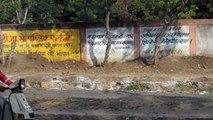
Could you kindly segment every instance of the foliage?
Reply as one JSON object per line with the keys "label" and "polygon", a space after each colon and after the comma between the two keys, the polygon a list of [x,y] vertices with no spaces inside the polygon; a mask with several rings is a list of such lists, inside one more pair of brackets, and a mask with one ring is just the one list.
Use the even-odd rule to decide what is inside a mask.
{"label": "foliage", "polygon": [[0,20],[2,24],[10,23],[14,23],[15,19],[14,17],[15,13],[14,14],[15,9],[13,5],[11,4],[13,3],[8,1],[10,0],[0,0],[0,9],[1,7],[0,12]]}
{"label": "foliage", "polygon": [[[150,1],[144,0],[133,0],[132,4],[130,9],[131,13],[137,17],[137,20],[155,20],[164,19],[164,0],[148,0]],[[167,8],[166,8],[168,12],[168,16],[173,16],[171,15],[177,14],[177,18],[182,19],[191,19],[195,17],[195,5],[190,3],[190,2],[186,5],[182,11],[178,12],[178,11],[183,3],[182,4],[182,0],[169,0]]]}
{"label": "foliage", "polygon": [[204,18],[211,18],[212,20],[213,16],[213,0],[204,0],[206,1],[202,0],[191,0],[191,3],[194,4],[195,8],[195,12],[196,14],[195,18],[201,19]]}
{"label": "foliage", "polygon": [[[26,23],[45,23],[68,22],[103,22],[105,18],[106,13],[107,5],[112,6],[110,9],[111,13],[110,21],[134,21],[151,20],[155,20],[164,19],[164,0],[0,0],[0,23],[5,24],[18,23],[16,16],[16,11],[24,8],[29,7],[29,13],[26,20]],[[189,0],[188,2],[180,12],[177,12],[181,5],[184,0],[168,0],[168,7],[166,8],[168,12],[168,16],[172,16],[173,14],[177,14],[177,19],[198,19],[213,18],[213,0]]]}
{"label": "foliage", "polygon": [[125,0],[127,1],[123,0],[116,0],[118,1],[114,4],[113,4],[111,9],[112,13],[111,19],[114,21],[133,21],[135,20],[135,16],[132,16],[129,10],[130,5],[131,1],[132,0]]}
{"label": "foliage", "polygon": [[30,12],[28,17],[29,17],[32,23],[51,23],[60,22],[60,19],[62,15],[61,16],[62,9],[63,7],[59,4],[55,4],[54,0],[34,0],[33,6],[31,7]]}
{"label": "foliage", "polygon": [[97,21],[99,19],[97,7],[99,5],[97,1],[98,0],[72,0],[66,1],[68,0],[62,0],[64,1],[59,4],[63,7],[61,14],[62,12],[62,21],[65,22],[88,22]]}

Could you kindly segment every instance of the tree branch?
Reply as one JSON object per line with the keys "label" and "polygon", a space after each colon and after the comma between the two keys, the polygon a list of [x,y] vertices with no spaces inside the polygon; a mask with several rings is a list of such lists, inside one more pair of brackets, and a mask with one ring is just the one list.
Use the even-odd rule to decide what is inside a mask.
{"label": "tree branch", "polygon": [[25,11],[24,18],[21,24],[24,24],[26,20],[28,12],[28,8],[26,8]]}
{"label": "tree branch", "polygon": [[20,13],[17,9],[16,12],[16,16],[18,20],[19,24],[21,24]]}

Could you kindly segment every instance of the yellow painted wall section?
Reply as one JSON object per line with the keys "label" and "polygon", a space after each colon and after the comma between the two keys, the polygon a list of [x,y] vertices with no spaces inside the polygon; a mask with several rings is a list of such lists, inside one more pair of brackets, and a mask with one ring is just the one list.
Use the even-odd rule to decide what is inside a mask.
{"label": "yellow painted wall section", "polygon": [[17,42],[15,52],[18,53],[25,54],[38,53],[50,60],[56,61],[67,60],[72,60],[70,59],[76,60],[80,60],[80,33],[79,29],[57,29],[55,30],[36,30],[16,31],[2,31],[4,43],[4,50],[7,54],[10,51],[11,47],[11,41],[16,40]]}

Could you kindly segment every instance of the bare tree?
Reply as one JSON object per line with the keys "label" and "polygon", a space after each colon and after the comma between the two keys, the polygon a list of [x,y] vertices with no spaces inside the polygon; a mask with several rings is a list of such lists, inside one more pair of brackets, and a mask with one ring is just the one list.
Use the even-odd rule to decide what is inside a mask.
{"label": "bare tree", "polygon": [[109,54],[111,47],[111,39],[112,33],[110,31],[109,20],[110,22],[109,18],[110,20],[110,11],[107,11],[106,20],[106,26],[107,34],[106,32],[108,41],[107,43],[105,55],[104,60],[104,65],[108,62]]}
{"label": "bare tree", "polygon": [[107,43],[105,55],[103,65],[104,65],[108,62],[109,54],[111,47],[111,39],[112,33],[110,32],[110,28],[109,23],[110,25],[110,19],[111,9],[112,5],[118,0],[105,0],[106,6],[105,8],[107,12],[105,19],[106,21],[105,20],[106,24],[106,28],[107,32],[106,31],[107,37],[107,41],[108,39]]}
{"label": "bare tree", "polygon": [[[15,6],[19,6],[17,7],[15,13],[16,11],[16,16],[19,24],[25,24],[27,18],[29,7],[30,9],[29,1],[30,3],[30,0],[26,0],[28,1],[24,3],[20,0],[12,0],[12,4]],[[10,67],[12,59],[13,56],[15,51],[16,45],[16,39],[12,41],[11,44],[11,49],[9,53],[8,60],[8,66],[7,64],[8,72],[9,72]]]}
{"label": "bare tree", "polygon": [[[19,24],[25,24],[28,13],[28,11],[30,7],[29,3],[22,3],[22,1],[20,0],[14,0],[12,1],[13,5],[17,5],[18,6],[15,12],[16,12],[16,16]],[[29,0],[27,1],[30,2]]]}
{"label": "bare tree", "polygon": [[158,35],[156,36],[155,41],[154,56],[154,60],[153,64],[156,65],[157,65],[159,60],[158,57],[159,59],[158,52],[159,54],[161,40],[164,36],[167,31],[168,26],[170,26],[172,24],[173,20],[177,18],[177,14],[181,12],[182,8],[188,3],[188,0],[182,0],[181,6],[179,6],[171,17],[168,16],[168,0],[164,0],[164,22],[163,27]]}
{"label": "bare tree", "polygon": [[159,34],[156,36],[155,41],[154,56],[154,65],[156,65],[158,61],[158,55],[160,48],[161,39],[162,39],[167,30],[167,28],[171,22],[167,22],[168,12],[167,8],[168,10],[168,0],[164,0],[164,22],[163,27]]}

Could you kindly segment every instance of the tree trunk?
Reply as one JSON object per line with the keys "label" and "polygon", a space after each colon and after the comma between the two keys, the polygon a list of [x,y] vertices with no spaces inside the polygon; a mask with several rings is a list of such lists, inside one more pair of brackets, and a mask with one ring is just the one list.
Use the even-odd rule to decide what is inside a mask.
{"label": "tree trunk", "polygon": [[160,46],[161,40],[164,36],[167,30],[168,25],[166,24],[165,23],[162,29],[158,35],[159,36],[156,36],[155,42],[154,55],[154,65],[157,65],[159,60],[159,58],[158,54],[160,50]]}
{"label": "tree trunk", "polygon": [[26,8],[25,7],[24,15],[21,10],[22,9],[16,10],[16,16],[19,24],[25,24],[28,13],[28,10],[30,9]]}
{"label": "tree trunk", "polygon": [[[16,40],[13,40],[11,43],[11,48],[8,59],[7,69],[9,70],[11,64],[12,58],[13,57],[16,46]],[[9,72],[9,71],[8,70],[8,72]]]}
{"label": "tree trunk", "polygon": [[[21,7],[16,10],[16,16],[19,24],[25,24],[27,18],[29,7],[29,6],[25,8],[24,13],[23,12]],[[8,65],[7,66],[8,70],[9,70],[13,55],[14,55],[14,53],[16,46],[16,40],[13,40],[11,43],[11,50],[9,54]],[[22,0],[20,0],[18,1],[20,5],[22,4],[21,1]],[[14,1],[12,1],[13,3],[14,5]]]}
{"label": "tree trunk", "polygon": [[0,28],[0,43],[1,57],[1,62],[4,66],[5,63],[4,50],[3,38],[2,33],[1,26]]}
{"label": "tree trunk", "polygon": [[111,47],[111,37],[112,35],[110,31],[109,23],[110,11],[108,11],[106,17],[106,23],[107,37],[108,42],[107,43],[105,55],[104,60],[103,66],[104,65],[108,62],[109,54]]}
{"label": "tree trunk", "polygon": [[167,10],[168,6],[168,0],[164,0],[164,23],[163,28],[160,33],[156,36],[155,42],[154,55],[154,60],[153,64],[156,65],[157,65],[159,60],[158,59],[158,52],[159,54],[161,40],[167,31],[168,26],[170,26],[172,22],[176,17],[178,14],[182,9],[188,2],[190,0],[183,0],[183,4],[178,8],[176,12],[174,12],[173,17],[172,15],[169,19],[168,12],[168,8]]}
{"label": "tree trunk", "polygon": [[23,20],[21,24],[25,24],[26,19],[28,14],[28,8],[25,8],[25,11]]}
{"label": "tree trunk", "polygon": [[168,4],[168,0],[164,0],[164,22],[163,29],[161,29],[160,33],[156,36],[155,41],[154,56],[154,60],[153,64],[156,65],[158,64],[159,59],[158,52],[159,54],[161,40],[165,34],[167,30],[168,24],[167,25],[168,10],[167,11]]}
{"label": "tree trunk", "polygon": [[[27,17],[30,6],[26,7],[27,8],[22,8],[22,5],[21,0],[18,0],[18,1],[21,6],[20,7],[16,9],[16,16],[19,24],[25,24]],[[15,6],[15,2],[13,1],[12,2]]]}

